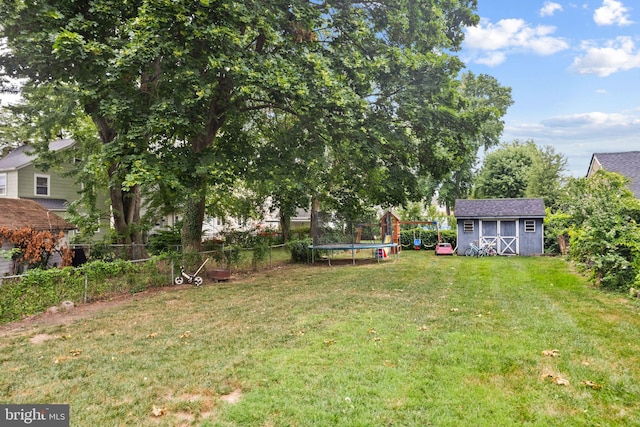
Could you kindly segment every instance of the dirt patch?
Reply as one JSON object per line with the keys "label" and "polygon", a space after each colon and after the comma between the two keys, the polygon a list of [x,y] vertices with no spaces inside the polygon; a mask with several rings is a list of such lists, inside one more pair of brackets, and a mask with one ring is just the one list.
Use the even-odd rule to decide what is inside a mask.
{"label": "dirt patch", "polygon": [[[0,325],[0,337],[15,334],[20,334],[35,328],[50,326],[67,325],[77,320],[88,318],[104,310],[119,306],[132,301],[143,299],[160,292],[173,292],[187,289],[192,285],[173,286],[150,289],[136,294],[126,294],[116,295],[107,300],[77,305],[73,310],[69,311],[46,312],[25,318],[25,319]],[[46,333],[42,336],[35,335],[32,339],[36,339],[36,341],[47,340],[52,338],[45,338]],[[35,345],[40,342],[34,342]]]}
{"label": "dirt patch", "polygon": [[56,335],[42,334],[38,334],[30,338],[29,342],[33,344],[41,344],[47,341],[56,339],[60,338],[60,337]]}
{"label": "dirt patch", "polygon": [[226,395],[224,395],[220,396],[220,400],[221,400],[230,404],[235,404],[239,402],[241,400],[242,396],[242,391],[239,389],[237,389],[232,392]]}

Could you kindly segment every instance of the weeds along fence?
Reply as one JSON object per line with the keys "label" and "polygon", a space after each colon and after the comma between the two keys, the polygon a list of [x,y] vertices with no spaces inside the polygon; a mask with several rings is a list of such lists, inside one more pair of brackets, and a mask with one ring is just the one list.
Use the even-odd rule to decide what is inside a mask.
{"label": "weeds along fence", "polygon": [[237,248],[229,247],[218,250],[194,253],[171,252],[149,258],[130,260],[115,258],[93,260],[76,267],[72,267],[29,270],[26,274],[0,277],[0,324],[17,320],[44,312],[51,307],[58,306],[64,301],[71,301],[77,304],[105,300],[121,294],[133,294],[152,288],[172,286],[175,277],[179,272],[180,265],[184,265],[187,273],[194,273],[206,258],[210,258],[200,274],[205,280],[205,284],[209,283],[214,269],[223,269],[239,272],[272,268],[275,263],[283,263],[290,258],[283,245],[269,245],[265,247],[253,248]]}

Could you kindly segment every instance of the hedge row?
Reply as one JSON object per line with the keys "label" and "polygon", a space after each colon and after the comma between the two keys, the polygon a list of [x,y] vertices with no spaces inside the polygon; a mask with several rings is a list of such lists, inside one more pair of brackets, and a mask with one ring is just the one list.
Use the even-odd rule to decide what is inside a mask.
{"label": "hedge row", "polygon": [[86,301],[94,301],[106,298],[115,294],[130,293],[137,293],[149,288],[164,286],[172,283],[167,260],[156,259],[146,262],[134,263],[118,260],[113,262],[95,261],[76,268],[69,267],[61,269],[56,268],[47,270],[33,269],[19,279],[2,279],[0,287],[0,324],[17,320],[46,311],[49,307],[57,306],[62,302],[68,300],[77,304],[84,301],[86,292]]}

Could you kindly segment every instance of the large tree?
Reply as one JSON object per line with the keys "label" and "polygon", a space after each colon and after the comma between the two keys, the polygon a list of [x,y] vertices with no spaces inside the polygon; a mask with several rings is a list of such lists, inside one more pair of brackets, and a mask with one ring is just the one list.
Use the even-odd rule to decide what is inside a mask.
{"label": "large tree", "polygon": [[[185,244],[197,247],[208,188],[215,176],[210,167],[212,158],[228,157],[243,163],[254,150],[251,146],[241,150],[230,146],[239,139],[234,133],[250,133],[257,110],[268,116],[275,111],[285,112],[297,118],[306,133],[305,143],[318,145],[323,158],[303,159],[327,164],[323,175],[318,178],[314,200],[332,201],[345,205],[361,203],[363,193],[367,195],[370,203],[398,204],[413,194],[418,172],[441,176],[449,171],[467,151],[462,135],[475,134],[484,112],[465,113],[454,82],[462,65],[458,59],[446,53],[458,49],[463,36],[462,27],[478,22],[473,12],[476,1],[452,1],[445,4],[432,0],[374,3],[351,1],[330,3],[299,1],[190,2],[145,2],[134,32],[134,43],[152,57],[161,58],[158,101],[153,109],[161,119],[153,120],[180,146],[191,171],[183,237]],[[247,136],[246,143],[258,140]],[[228,156],[230,150],[241,157]]]}
{"label": "large tree", "polygon": [[278,110],[296,117],[305,144],[317,144],[302,161],[324,164],[310,193],[313,200],[356,208],[363,203],[399,204],[415,196],[419,175],[429,175],[438,180],[457,167],[468,154],[468,142],[493,113],[489,108],[467,109],[457,81],[462,64],[452,53],[460,47],[464,27],[477,23],[476,0],[430,0],[374,2],[342,1],[331,3],[303,0],[193,1],[189,0],[87,1],[8,1],[2,2],[3,35],[9,39],[10,54],[5,56],[4,67],[13,75],[26,76],[37,84],[70,84],[77,88],[79,102],[95,122],[102,140],[118,231],[132,239],[138,238],[135,229],[141,184],[154,180],[166,181],[164,194],[181,194],[185,216],[183,242],[187,247],[198,248],[208,192],[212,186],[232,187],[235,179],[245,173],[260,144],[253,123]]}
{"label": "large tree", "polygon": [[130,42],[130,26],[135,20],[142,1],[125,2],[108,0],[83,1],[71,0],[40,1],[32,0],[5,0],[0,3],[1,36],[5,38],[8,49],[2,53],[0,66],[6,75],[28,79],[28,85],[34,88],[46,86],[54,90],[71,91],[73,95],[69,102],[77,102],[85,113],[93,120],[102,144],[99,161],[94,163],[104,167],[108,181],[101,183],[109,188],[114,224],[119,240],[124,243],[141,242],[140,215],[140,181],[133,178],[144,166],[149,136],[140,132],[152,86],[148,83],[153,77],[153,67],[133,68],[120,61]]}
{"label": "large tree", "polygon": [[459,158],[459,163],[446,178],[438,189],[438,201],[446,207],[449,215],[456,199],[465,198],[470,194],[475,176],[474,172],[480,151],[485,152],[498,145],[504,128],[504,123],[502,119],[513,102],[510,88],[501,86],[495,78],[486,74],[476,75],[471,72],[463,73],[460,84],[460,91],[466,102],[464,108],[471,111],[478,110],[488,110],[487,118],[479,124],[478,132],[468,138],[467,143],[468,150],[465,155]]}
{"label": "large tree", "polygon": [[566,158],[551,146],[538,147],[533,140],[522,142],[517,140],[510,143],[505,143],[485,156],[482,166],[477,176],[474,189],[474,198],[505,198],[542,197],[545,201],[546,206],[550,207],[555,204],[559,196],[561,186],[565,179],[563,174],[566,167]]}

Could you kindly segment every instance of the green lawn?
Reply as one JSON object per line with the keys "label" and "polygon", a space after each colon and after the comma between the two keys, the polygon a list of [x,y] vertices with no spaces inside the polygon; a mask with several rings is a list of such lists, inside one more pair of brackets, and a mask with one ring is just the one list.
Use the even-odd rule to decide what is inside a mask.
{"label": "green lawn", "polygon": [[[404,251],[397,261],[338,266],[288,266],[223,283],[179,290],[164,290],[145,298],[137,298],[66,326],[44,326],[0,337],[0,401],[14,403],[70,403],[72,426],[194,425],[199,426],[457,426],[591,426],[640,425],[640,303],[625,296],[593,290],[560,258],[499,258],[434,257],[431,252]],[[50,339],[35,345],[29,339],[45,333]]]}

